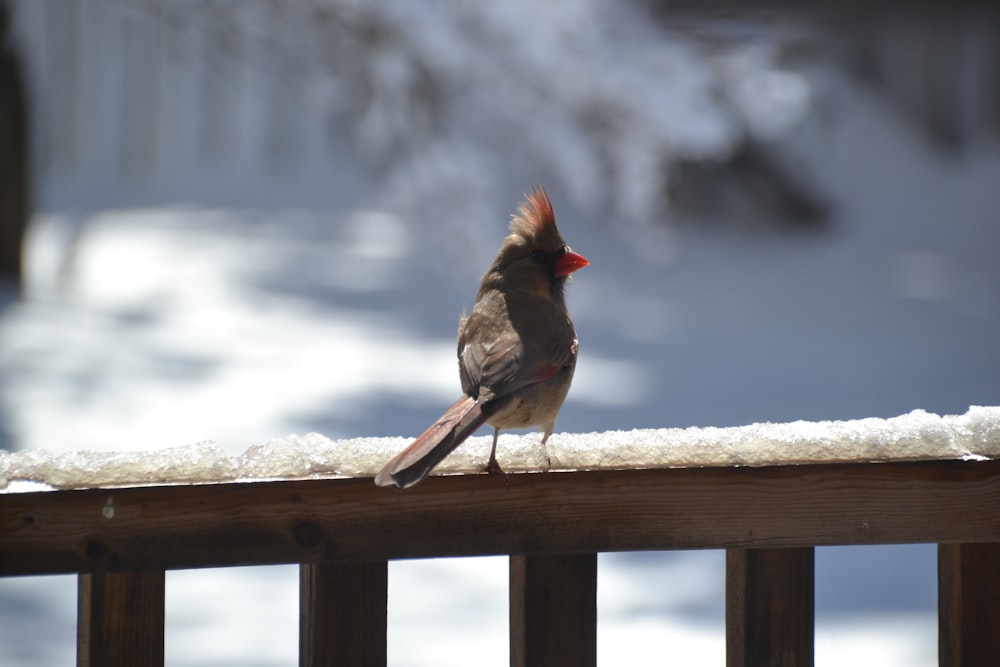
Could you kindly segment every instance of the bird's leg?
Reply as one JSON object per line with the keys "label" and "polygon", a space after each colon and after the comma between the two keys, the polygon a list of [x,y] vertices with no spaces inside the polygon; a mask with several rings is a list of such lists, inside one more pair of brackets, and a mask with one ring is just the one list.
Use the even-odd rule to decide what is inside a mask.
{"label": "bird's leg", "polygon": [[500,428],[494,427],[493,441],[489,460],[485,471],[490,474],[499,474],[506,475],[498,463],[496,456],[497,442]]}

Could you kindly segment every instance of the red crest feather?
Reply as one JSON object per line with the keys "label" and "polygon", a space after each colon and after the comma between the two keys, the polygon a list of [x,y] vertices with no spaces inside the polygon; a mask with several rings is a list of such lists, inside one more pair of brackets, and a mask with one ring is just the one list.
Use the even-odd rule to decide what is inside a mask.
{"label": "red crest feather", "polygon": [[511,231],[525,238],[536,239],[540,236],[548,234],[558,234],[551,202],[543,186],[535,186],[519,206],[511,221]]}

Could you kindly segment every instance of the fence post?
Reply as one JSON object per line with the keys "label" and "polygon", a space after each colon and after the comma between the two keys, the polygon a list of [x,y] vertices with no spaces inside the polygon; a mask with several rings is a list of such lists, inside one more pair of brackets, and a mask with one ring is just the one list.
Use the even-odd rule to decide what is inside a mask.
{"label": "fence post", "polygon": [[995,665],[1000,654],[1000,543],[938,544],[939,624],[939,663],[941,667],[974,667]]}
{"label": "fence post", "polygon": [[308,563],[300,565],[300,667],[362,666],[383,667],[387,664],[387,560],[373,562],[332,564]]}
{"label": "fence post", "polygon": [[771,549],[727,549],[726,600],[727,667],[800,667],[814,663],[814,548],[807,547]]}
{"label": "fence post", "polygon": [[548,667],[552,665],[596,666],[597,591],[597,554],[575,555],[510,555],[510,664],[514,667]]}
{"label": "fence post", "polygon": [[78,576],[78,633],[77,658],[78,667],[162,667],[164,663],[164,611],[165,573],[161,570],[116,573],[82,574]]}

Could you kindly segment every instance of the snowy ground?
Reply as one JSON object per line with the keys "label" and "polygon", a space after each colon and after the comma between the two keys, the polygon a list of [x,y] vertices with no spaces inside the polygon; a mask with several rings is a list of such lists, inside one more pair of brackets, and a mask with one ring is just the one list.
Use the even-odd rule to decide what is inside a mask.
{"label": "snowy ground", "polygon": [[[31,233],[29,299],[0,311],[0,435],[9,447],[66,450],[177,446],[214,438],[232,453],[286,433],[316,431],[332,437],[417,434],[457,393],[453,340],[457,316],[469,304],[488,256],[460,257],[428,244],[408,223],[360,198],[337,209],[251,210],[178,206],[40,213]],[[818,174],[844,203],[826,234],[789,236],[758,231],[662,234],[658,227],[626,232],[564,205],[560,191],[550,192],[568,242],[593,262],[569,285],[569,298],[581,340],[580,369],[558,427],[569,431],[894,416],[917,408],[959,415],[971,404],[1000,405],[1000,271],[995,258],[1000,242],[1000,160],[995,149],[973,153],[967,160],[944,159],[919,150],[904,126],[874,112],[843,114]],[[933,665],[936,661],[935,548],[925,546],[817,550],[817,664]],[[604,664],[652,665],[671,655],[679,665],[717,665],[723,662],[723,558],[720,552],[608,555],[601,557],[599,659]],[[292,566],[169,573],[167,589],[167,664],[186,667],[295,664],[297,574]],[[390,665],[507,664],[504,559],[395,562],[390,571]],[[72,577],[0,580],[0,665],[73,664],[75,587]],[[482,233],[498,244],[514,199]],[[64,255],[71,235],[78,239],[72,257]]]}

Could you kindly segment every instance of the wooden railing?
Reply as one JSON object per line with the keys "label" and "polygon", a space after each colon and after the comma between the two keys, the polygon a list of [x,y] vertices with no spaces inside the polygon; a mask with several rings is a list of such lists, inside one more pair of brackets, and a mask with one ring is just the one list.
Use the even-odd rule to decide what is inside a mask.
{"label": "wooden railing", "polygon": [[694,468],[435,477],[404,493],[375,487],[368,478],[78,490],[0,495],[0,576],[79,572],[78,665],[163,665],[165,570],[272,563],[301,563],[300,665],[386,665],[387,562],[391,559],[510,554],[510,664],[519,666],[596,665],[596,603],[598,551],[725,548],[727,552],[726,631],[728,665],[810,665],[813,660],[813,548],[817,545],[939,543],[940,665],[997,665],[1000,645],[1000,461],[927,461],[732,468]]}

